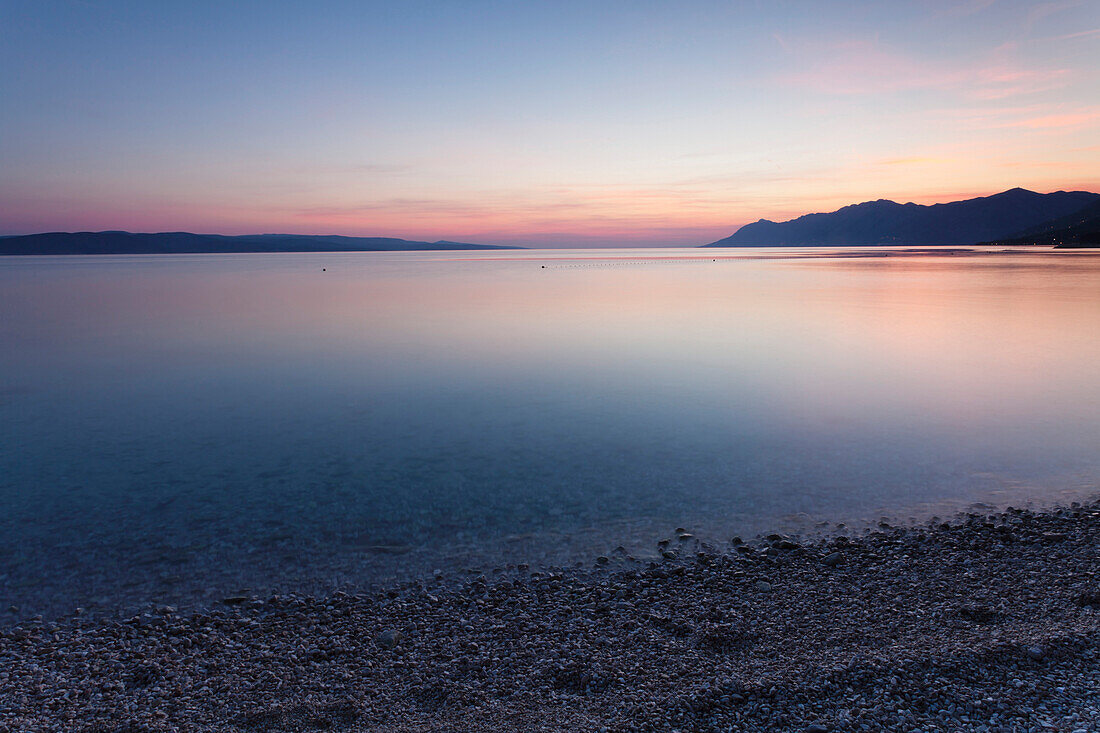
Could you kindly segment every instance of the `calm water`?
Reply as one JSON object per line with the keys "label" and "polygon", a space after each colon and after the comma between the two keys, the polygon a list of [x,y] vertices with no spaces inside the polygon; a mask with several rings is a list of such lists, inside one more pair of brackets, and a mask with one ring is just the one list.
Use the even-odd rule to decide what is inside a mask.
{"label": "calm water", "polygon": [[817,522],[945,514],[970,504],[1057,503],[1094,495],[1100,481],[1100,253],[1000,252],[919,254],[862,250],[679,250],[0,258],[0,613],[65,612],[78,605],[104,610],[148,600],[188,603],[243,589],[318,589],[497,563],[586,561],[619,545],[642,556],[678,525],[714,541],[775,526],[809,529]]}

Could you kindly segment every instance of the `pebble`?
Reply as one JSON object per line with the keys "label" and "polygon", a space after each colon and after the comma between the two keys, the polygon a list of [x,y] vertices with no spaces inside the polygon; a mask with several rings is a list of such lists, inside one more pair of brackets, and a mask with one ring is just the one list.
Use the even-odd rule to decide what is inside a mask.
{"label": "pebble", "polygon": [[379,634],[378,640],[380,645],[386,649],[393,649],[401,642],[401,633],[392,629],[386,629]]}
{"label": "pebble", "polygon": [[[187,612],[156,604],[127,617],[30,618],[0,631],[0,728],[16,731],[177,730],[367,731],[480,730],[737,731],[1100,731],[1100,614],[1086,602],[1100,576],[1100,502],[1065,510],[985,512],[912,529],[884,527],[844,543],[831,536],[773,556],[703,551],[662,562],[611,561],[601,567],[506,569],[484,575],[473,573],[453,585],[416,581],[366,594],[335,593],[321,597],[288,593]],[[844,577],[821,572],[821,564],[843,545]]]}

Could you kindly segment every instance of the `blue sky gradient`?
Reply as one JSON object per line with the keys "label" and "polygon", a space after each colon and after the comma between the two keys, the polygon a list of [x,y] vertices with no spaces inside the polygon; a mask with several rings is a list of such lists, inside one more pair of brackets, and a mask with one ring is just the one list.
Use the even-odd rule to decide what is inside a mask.
{"label": "blue sky gradient", "polygon": [[247,3],[6,0],[0,14],[0,233],[82,229],[183,230],[229,233],[272,231],[437,238],[549,246],[702,244],[760,217],[780,219],[878,197],[927,203],[996,192],[1017,185],[1039,190],[1100,188],[1100,4],[1092,0],[1034,3],[976,0],[969,2],[398,2]]}

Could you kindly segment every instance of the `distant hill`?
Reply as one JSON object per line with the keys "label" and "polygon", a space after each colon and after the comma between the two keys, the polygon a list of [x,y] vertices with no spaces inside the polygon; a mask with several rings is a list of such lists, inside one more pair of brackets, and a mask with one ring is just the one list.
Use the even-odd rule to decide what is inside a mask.
{"label": "distant hill", "polygon": [[1030,245],[1053,245],[1059,248],[1093,248],[1100,247],[1100,199],[1073,214],[1056,218],[1007,238],[981,243],[985,244]]}
{"label": "distant hill", "polygon": [[182,232],[160,233],[132,233],[120,231],[64,233],[60,232],[0,237],[0,255],[60,255],[139,254],[230,253],[390,251],[521,249],[517,247],[472,244],[446,241],[426,242],[393,238],[276,234],[233,236],[198,234]]}
{"label": "distant hill", "polygon": [[844,207],[834,212],[811,214],[780,223],[762,219],[742,227],[731,236],[705,246],[711,247],[758,246],[875,245],[967,245],[1011,236],[1055,219],[1068,216],[1100,200],[1100,194],[1080,191],[1042,194],[1018,188],[990,196],[936,205],[901,204],[888,200],[871,201]]}

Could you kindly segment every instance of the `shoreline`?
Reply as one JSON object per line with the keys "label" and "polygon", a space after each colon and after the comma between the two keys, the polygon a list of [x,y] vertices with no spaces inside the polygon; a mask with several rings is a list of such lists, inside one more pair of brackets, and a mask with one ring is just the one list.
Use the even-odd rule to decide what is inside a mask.
{"label": "shoreline", "polygon": [[[271,544],[265,536],[241,534],[227,544],[182,545],[143,534],[127,544],[67,543],[62,547],[24,541],[17,551],[13,542],[0,550],[8,564],[0,578],[0,631],[34,620],[59,620],[77,615],[106,622],[138,615],[157,606],[174,606],[181,614],[217,609],[224,598],[233,596],[308,595],[323,597],[339,591],[354,595],[374,593],[409,583],[424,582],[438,588],[453,588],[478,575],[514,574],[518,564],[534,570],[575,573],[592,566],[596,558],[605,554],[620,564],[662,559],[660,540],[674,535],[669,518],[641,516],[600,523],[561,523],[540,529],[510,533],[476,532],[430,544],[393,534],[384,538],[333,543],[318,541],[307,532],[302,538],[283,537]],[[992,496],[931,500],[907,505],[868,507],[856,512],[766,514],[734,513],[677,517],[698,542],[720,552],[733,552],[730,537],[760,537],[776,532],[815,544],[839,534],[864,534],[880,528],[882,521],[901,528],[979,513],[992,513],[1014,505],[1035,511],[1100,500],[1100,494],[1080,488],[1049,492],[1043,501],[1030,492]]]}
{"label": "shoreline", "polygon": [[473,730],[493,727],[503,730],[881,730],[1091,730],[1100,722],[1100,500],[1042,511],[1014,509],[849,536],[834,534],[805,542],[776,534],[719,551],[690,537],[672,537],[652,563],[602,556],[595,567],[490,573],[456,585],[416,581],[360,595],[231,597],[217,609],[181,614],[166,606],[123,620],[80,618],[25,623],[0,633],[0,722],[14,730]]}

